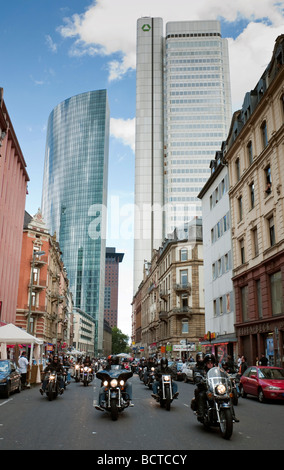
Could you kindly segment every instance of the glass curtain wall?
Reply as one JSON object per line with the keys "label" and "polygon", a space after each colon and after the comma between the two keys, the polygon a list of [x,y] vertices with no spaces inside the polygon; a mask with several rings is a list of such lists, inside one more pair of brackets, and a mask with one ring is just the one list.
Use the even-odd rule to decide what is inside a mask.
{"label": "glass curtain wall", "polygon": [[45,222],[51,234],[55,232],[62,252],[62,258],[67,271],[75,307],[79,308],[91,316],[95,323],[95,355],[102,350],[104,294],[106,222],[109,134],[109,110],[106,89],[84,93],[67,99],[54,108],[49,117],[47,132],[42,201],[42,211]]}

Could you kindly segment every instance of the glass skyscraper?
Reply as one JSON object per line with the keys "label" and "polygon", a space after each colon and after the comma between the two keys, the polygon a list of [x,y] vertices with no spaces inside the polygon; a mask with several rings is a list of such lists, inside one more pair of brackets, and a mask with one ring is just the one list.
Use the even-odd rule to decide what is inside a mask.
{"label": "glass skyscraper", "polygon": [[158,249],[162,242],[175,227],[179,227],[196,216],[200,217],[202,213],[201,201],[196,197],[210,175],[209,162],[215,158],[215,153],[221,146],[222,141],[226,139],[231,120],[231,100],[228,49],[227,40],[221,37],[220,23],[216,21],[184,21],[167,23],[165,33],[163,29],[163,20],[159,18],[144,17],[137,20],[136,116],[135,187],[134,294],[143,278],[143,267],[145,260],[151,261],[153,249]]}
{"label": "glass skyscraper", "polygon": [[103,332],[105,265],[107,193],[108,169],[109,137],[109,110],[106,90],[98,90],[77,95],[67,99],[54,108],[49,117],[48,121],[43,182],[42,205],[42,211],[45,222],[51,234],[56,233],[62,254],[63,261],[67,271],[74,302],[74,306],[84,311],[94,319],[95,325],[95,355],[102,350]]}

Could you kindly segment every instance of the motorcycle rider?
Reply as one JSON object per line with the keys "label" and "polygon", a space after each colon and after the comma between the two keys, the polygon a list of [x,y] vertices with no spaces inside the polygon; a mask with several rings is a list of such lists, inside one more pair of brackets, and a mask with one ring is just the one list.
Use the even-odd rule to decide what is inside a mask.
{"label": "motorcycle rider", "polygon": [[[101,385],[99,393],[98,405],[95,406],[95,408],[101,411],[104,411],[103,407],[101,406],[103,401],[105,400],[105,386]],[[124,387],[125,394],[128,396],[129,400],[129,407],[133,407],[134,405],[132,402],[132,385],[130,382],[126,381]],[[111,366],[114,365],[119,365],[119,357],[118,357],[114,355],[110,355],[107,360],[108,362],[104,370],[107,371],[111,370]],[[121,365],[120,368],[122,368]]]}
{"label": "motorcycle rider", "polygon": [[[209,353],[204,356],[203,364],[204,366],[202,371],[202,369],[197,372],[196,373],[194,382],[197,384],[198,392],[195,397],[197,404],[196,406],[197,410],[197,418],[200,422],[204,423],[204,415],[206,404],[206,381],[205,383],[206,376],[209,370],[216,366],[216,359],[214,355]],[[240,422],[235,416],[234,409],[232,405],[232,412],[233,418],[235,422]]]}
{"label": "motorcycle rider", "polygon": [[204,420],[204,414],[206,402],[206,387],[205,380],[208,370],[215,366],[216,360],[214,354],[206,354],[201,362],[200,357],[194,370],[194,383],[198,386],[195,390],[195,394],[197,417],[198,421],[203,422]]}
{"label": "motorcycle rider", "polygon": [[152,367],[155,367],[155,363],[153,357],[149,357],[144,373],[144,377],[143,378],[144,384],[146,384]]}
{"label": "motorcycle rider", "polygon": [[[58,379],[60,383],[60,394],[62,394],[64,390],[64,385],[63,376],[64,370],[62,364],[60,363],[58,355],[54,355],[52,361],[45,368],[43,373],[47,374],[47,372],[51,372],[55,371],[57,373]],[[39,391],[43,395],[45,391],[48,381],[48,377],[46,374],[43,380],[42,385]]]}
{"label": "motorcycle rider", "polygon": [[172,386],[173,398],[177,398],[179,394],[177,384],[173,380],[174,375],[174,371],[169,367],[168,366],[168,359],[164,357],[163,357],[160,362],[155,372],[155,380],[152,386],[153,394],[152,392],[152,397],[156,399],[159,398],[158,391],[158,387],[160,384],[162,379],[162,375],[166,374],[172,376]]}

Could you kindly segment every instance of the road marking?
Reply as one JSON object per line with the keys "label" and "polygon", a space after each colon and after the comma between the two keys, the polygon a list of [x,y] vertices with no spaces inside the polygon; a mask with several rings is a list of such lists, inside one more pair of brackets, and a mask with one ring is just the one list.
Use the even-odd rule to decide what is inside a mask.
{"label": "road marking", "polygon": [[0,406],[2,406],[8,403],[8,402],[13,400],[13,398],[11,398],[7,400],[0,404]]}

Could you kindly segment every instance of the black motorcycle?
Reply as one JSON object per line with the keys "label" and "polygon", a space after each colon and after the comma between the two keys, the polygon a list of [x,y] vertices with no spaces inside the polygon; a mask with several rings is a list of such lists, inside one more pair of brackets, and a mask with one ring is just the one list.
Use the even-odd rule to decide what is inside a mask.
{"label": "black motorcycle", "polygon": [[102,402],[100,406],[106,411],[110,412],[112,420],[115,421],[118,419],[118,414],[128,407],[130,403],[129,397],[127,395],[125,391],[125,386],[126,382],[133,374],[132,372],[124,369],[121,369],[120,366],[112,366],[112,369],[108,371],[106,370],[101,370],[96,373],[96,377],[100,379],[105,390],[105,398]]}
{"label": "black motorcycle", "polygon": [[54,371],[50,371],[48,374],[48,382],[46,387],[45,392],[47,396],[49,401],[51,401],[57,397],[60,392],[60,385],[58,376],[56,372]]}
{"label": "black motorcycle", "polygon": [[175,397],[173,395],[172,383],[172,379],[171,375],[167,374],[162,374],[162,375],[159,382],[157,394],[157,397],[155,397],[156,401],[159,402],[161,407],[167,409],[165,410],[170,411],[171,405],[172,402]]}
{"label": "black motorcycle", "polygon": [[[231,401],[233,397],[230,378],[225,371],[217,367],[214,367],[209,370],[203,383],[204,385],[204,392],[206,396],[203,423],[206,428],[215,427],[219,427],[221,434],[224,439],[230,439],[233,432],[233,422],[235,421],[234,410]],[[196,399],[192,398],[191,407],[193,411],[197,412],[197,406]],[[200,380],[201,376],[196,374]]]}
{"label": "black motorcycle", "polygon": [[86,388],[86,385],[87,387],[89,383],[92,382],[94,376],[93,375],[93,369],[90,367],[86,365],[82,365],[84,366],[81,366],[80,375],[80,380]]}
{"label": "black motorcycle", "polygon": [[151,367],[150,371],[148,371],[147,378],[145,382],[145,386],[148,386],[149,389],[152,390],[152,386],[155,380],[155,367]]}

